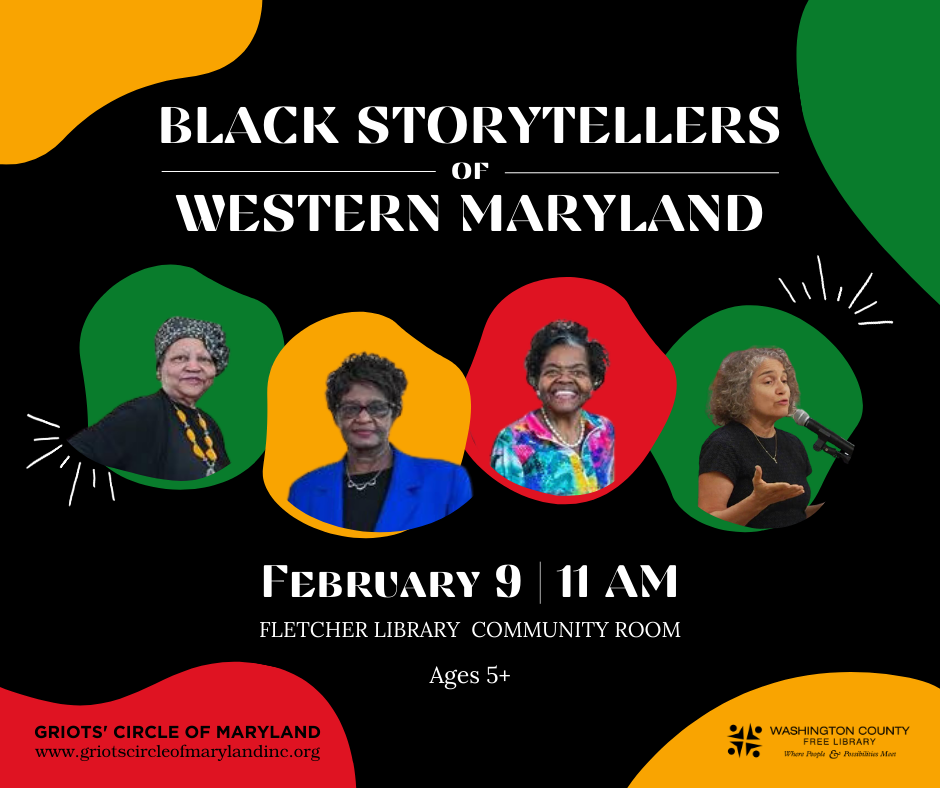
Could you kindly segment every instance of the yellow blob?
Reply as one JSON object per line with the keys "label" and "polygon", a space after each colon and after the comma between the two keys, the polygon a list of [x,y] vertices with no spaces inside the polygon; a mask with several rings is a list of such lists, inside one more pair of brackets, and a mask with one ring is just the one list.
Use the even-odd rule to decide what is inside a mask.
{"label": "yellow blob", "polygon": [[377,314],[360,312],[336,315],[313,324],[292,338],[275,360],[268,379],[268,430],[263,472],[264,483],[273,499],[293,517],[321,530],[356,538],[384,537],[390,534],[353,531],[324,523],[299,511],[287,501],[290,484],[311,470],[340,461],[347,449],[325,401],[326,379],[352,353],[372,352],[389,359],[405,372],[408,382],[403,398],[403,413],[393,424],[389,436],[393,445],[411,456],[441,459],[457,464],[462,461],[469,428],[471,402],[468,384],[460,369],[406,332],[391,319]]}
{"label": "yellow blob", "polygon": [[[936,783],[936,744],[940,736],[940,690],[924,682],[899,676],[869,673],[828,673],[789,679],[750,691],[706,713],[665,744],[632,782],[629,788],[659,788],[663,786],[721,786],[725,788],[793,788],[828,788],[834,785],[880,788],[884,786],[918,786]],[[806,726],[852,726],[854,732],[815,734],[788,733],[780,729]],[[888,735],[883,726],[907,726]],[[870,733],[871,726],[882,727],[880,733]],[[859,757],[858,752],[877,753]]]}
{"label": "yellow blob", "polygon": [[4,40],[0,50],[0,103],[10,121],[0,124],[0,164],[23,163],[42,156],[61,142],[76,126],[100,108],[133,91],[159,82],[204,74],[223,68],[242,54],[255,35],[260,18],[262,0],[203,0],[199,2],[128,3],[115,0],[101,0],[95,3],[8,3],[4,5]]}

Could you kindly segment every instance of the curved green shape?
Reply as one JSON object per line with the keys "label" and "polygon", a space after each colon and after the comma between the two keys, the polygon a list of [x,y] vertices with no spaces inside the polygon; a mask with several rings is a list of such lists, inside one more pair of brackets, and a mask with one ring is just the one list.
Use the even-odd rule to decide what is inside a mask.
{"label": "curved green shape", "polygon": [[[799,407],[814,415],[818,412],[826,426],[843,436],[849,436],[859,423],[862,412],[861,391],[851,367],[835,346],[818,330],[789,313],[762,306],[738,306],[721,311],[704,319],[683,335],[666,354],[677,374],[677,394],[671,416],[652,450],[676,503],[688,514],[704,524],[723,530],[755,533],[760,530],[727,523],[700,510],[697,505],[698,458],[702,444],[715,427],[707,414],[709,389],[722,360],[732,352],[753,347],[781,346],[791,359],[801,392]],[[814,471],[808,479],[814,498],[835,458],[812,449],[817,436],[788,418],[777,421],[777,427],[798,436],[806,447]]]}
{"label": "curved green shape", "polygon": [[94,424],[123,402],[155,392],[160,388],[155,374],[154,335],[165,320],[173,316],[185,316],[219,323],[223,327],[231,353],[229,365],[199,403],[216,419],[223,433],[231,464],[223,470],[202,480],[184,482],[156,479],[112,468],[122,477],[152,487],[171,489],[201,488],[225,482],[253,465],[265,450],[267,422],[267,381],[271,366],[284,345],[282,332],[274,313],[262,303],[232,290],[187,267],[168,265],[144,269],[118,282],[99,299],[86,319],[81,332],[80,355],[85,386],[89,424]]}
{"label": "curved green shape", "polygon": [[851,209],[887,252],[935,299],[940,302],[940,246],[937,234],[937,187],[940,164],[936,143],[940,113],[937,99],[940,4],[936,0],[881,2],[866,0],[810,0],[802,16],[797,39],[797,70],[804,121],[822,164]]}

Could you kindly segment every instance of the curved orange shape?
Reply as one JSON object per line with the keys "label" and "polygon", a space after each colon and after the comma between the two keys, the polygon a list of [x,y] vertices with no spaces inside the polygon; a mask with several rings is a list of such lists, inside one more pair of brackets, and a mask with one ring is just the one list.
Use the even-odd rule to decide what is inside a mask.
{"label": "curved orange shape", "polygon": [[208,73],[228,65],[244,52],[258,29],[262,0],[169,0],[155,5],[111,1],[88,3],[10,3],[4,12],[4,34],[0,52],[0,102],[8,119],[0,127],[0,162],[8,164],[24,163],[52,151],[80,122],[108,103],[135,90],[164,81]]}
{"label": "curved orange shape", "polygon": [[365,532],[351,530],[318,520],[293,506],[288,499],[290,485],[308,471],[340,461],[347,449],[328,409],[325,396],[327,376],[351,353],[372,352],[390,359],[405,372],[409,383],[403,397],[403,412],[392,427],[391,440],[398,449],[417,457],[440,459],[461,464],[471,417],[470,391],[463,373],[450,361],[432,350],[389,318],[372,313],[352,312],[338,314],[314,323],[293,337],[274,360],[268,380],[268,430],[262,477],[269,494],[281,508],[296,519],[322,531],[351,538],[381,538],[402,532]]}
{"label": "curved orange shape", "polygon": [[900,676],[870,673],[828,673],[793,678],[755,689],[725,703],[696,720],[662,748],[631,783],[631,788],[657,788],[661,786],[701,786],[787,788],[797,785],[807,788],[847,785],[858,787],[915,786],[936,784],[936,744],[940,735],[940,718],[936,713],[940,699],[940,689],[925,682]]}

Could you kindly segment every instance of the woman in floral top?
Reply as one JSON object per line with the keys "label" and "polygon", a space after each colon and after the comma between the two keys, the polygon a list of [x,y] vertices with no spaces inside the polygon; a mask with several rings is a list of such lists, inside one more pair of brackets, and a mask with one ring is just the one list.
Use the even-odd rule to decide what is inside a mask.
{"label": "woman in floral top", "polygon": [[600,490],[614,481],[614,427],[607,418],[584,411],[582,407],[604,380],[609,360],[607,353],[599,342],[588,339],[588,328],[570,321],[555,321],[540,329],[533,338],[526,360],[527,379],[542,403],[540,408],[527,414],[500,432],[493,448],[491,465],[501,475],[520,486],[554,495],[580,495]]}

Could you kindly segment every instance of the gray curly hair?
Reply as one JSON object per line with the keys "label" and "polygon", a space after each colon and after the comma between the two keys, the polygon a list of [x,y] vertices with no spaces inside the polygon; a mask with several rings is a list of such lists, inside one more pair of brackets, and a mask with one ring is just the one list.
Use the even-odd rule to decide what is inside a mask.
{"label": "gray curly hair", "polygon": [[750,386],[752,377],[762,363],[768,359],[776,359],[783,365],[790,391],[790,398],[788,416],[793,414],[799,401],[800,393],[793,367],[785,351],[779,348],[752,348],[747,350],[733,352],[723,360],[710,389],[711,393],[708,410],[713,423],[723,426],[733,421],[744,423],[748,420],[752,404]]}

